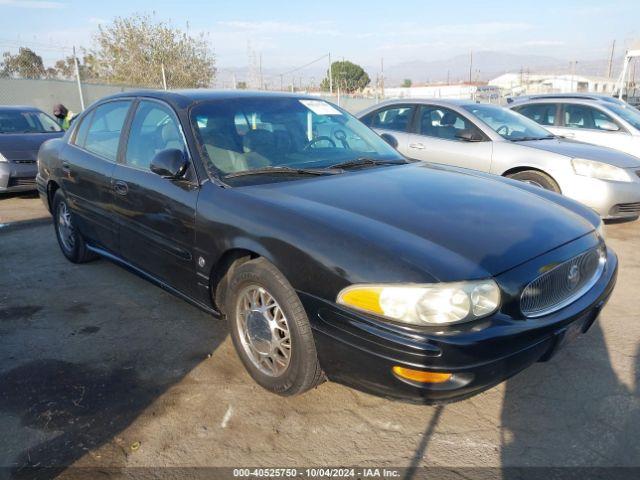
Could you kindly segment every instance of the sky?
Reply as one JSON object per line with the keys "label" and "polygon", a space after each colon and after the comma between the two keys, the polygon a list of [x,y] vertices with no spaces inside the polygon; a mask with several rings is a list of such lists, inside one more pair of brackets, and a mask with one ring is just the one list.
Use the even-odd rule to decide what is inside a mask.
{"label": "sky", "polygon": [[16,49],[19,44],[29,45],[50,64],[72,45],[89,47],[99,24],[108,24],[115,16],[127,16],[134,13],[154,13],[156,18],[196,34],[205,33],[216,55],[218,69],[243,67],[248,64],[248,45],[260,55],[265,68],[286,69],[302,65],[329,52],[337,59],[345,58],[364,65],[379,65],[381,57],[387,65],[415,60],[440,60],[475,50],[536,54],[566,59],[592,60],[608,56],[613,39],[617,41],[618,54],[640,38],[640,0],[554,1],[543,0],[479,2],[460,0],[450,2],[423,0],[384,1],[370,0],[365,2],[324,0],[311,2],[270,0],[216,1],[111,0],[103,2],[80,0],[0,0],[0,51]]}

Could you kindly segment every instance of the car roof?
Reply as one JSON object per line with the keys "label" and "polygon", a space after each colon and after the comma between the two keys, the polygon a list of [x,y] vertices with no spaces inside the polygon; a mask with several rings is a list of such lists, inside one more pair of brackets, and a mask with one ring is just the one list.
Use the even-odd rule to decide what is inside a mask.
{"label": "car roof", "polygon": [[366,108],[355,115],[359,118],[371,112],[387,106],[398,105],[417,105],[426,104],[445,107],[462,107],[470,105],[475,105],[479,103],[471,100],[453,99],[419,98],[398,98],[394,99],[386,100]]}
{"label": "car roof", "polygon": [[142,97],[153,98],[166,101],[174,104],[182,108],[190,104],[206,101],[235,99],[244,98],[287,98],[323,100],[322,98],[301,94],[282,92],[271,92],[265,91],[243,90],[188,89],[168,90],[158,90],[145,89],[125,91],[102,98],[98,102],[119,98]]}
{"label": "car roof", "polygon": [[22,105],[0,105],[0,111],[20,111],[41,112],[41,110],[37,108],[32,106]]}
{"label": "car roof", "polygon": [[551,100],[575,101],[594,102],[607,104],[612,103],[616,104],[625,102],[610,95],[594,93],[578,93],[556,94],[550,93],[552,94],[541,94],[527,95],[516,97],[509,97],[507,100],[508,104],[513,105],[529,102]]}

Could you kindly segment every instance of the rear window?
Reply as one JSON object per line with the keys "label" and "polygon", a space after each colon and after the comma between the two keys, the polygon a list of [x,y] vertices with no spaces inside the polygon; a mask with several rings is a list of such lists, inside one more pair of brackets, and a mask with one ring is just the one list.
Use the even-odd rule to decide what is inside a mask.
{"label": "rear window", "polygon": [[79,127],[75,143],[88,151],[111,161],[116,161],[117,153],[119,144],[120,136],[131,102],[127,101],[115,101],[106,103],[98,106],[90,116],[85,119]]}

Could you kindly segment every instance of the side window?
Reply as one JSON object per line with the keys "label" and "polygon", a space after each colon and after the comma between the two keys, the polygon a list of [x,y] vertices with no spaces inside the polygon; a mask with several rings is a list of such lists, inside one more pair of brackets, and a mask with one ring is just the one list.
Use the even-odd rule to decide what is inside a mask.
{"label": "side window", "polygon": [[[111,161],[116,161],[117,154],[120,136],[125,119],[131,103],[130,101],[113,101],[101,105],[96,108],[92,116],[90,124],[86,132],[86,137],[82,145],[87,150],[103,157]],[[85,125],[80,125],[81,130]]]}
{"label": "side window", "polygon": [[148,169],[153,158],[157,153],[165,149],[176,148],[184,151],[186,150],[176,117],[173,111],[167,106],[157,102],[143,100],[139,103],[132,122],[125,155],[125,164],[143,169]]}
{"label": "side window", "polygon": [[94,111],[91,111],[83,118],[81,123],[77,128],[74,139],[73,143],[81,147],[84,147],[88,130],[91,123],[91,120],[93,116]]}
{"label": "side window", "polygon": [[478,128],[466,118],[450,109],[436,106],[421,106],[419,114],[418,133],[422,135],[449,140],[459,140],[458,135],[463,132],[479,132]]}
{"label": "side window", "polygon": [[377,128],[403,132],[407,131],[414,107],[404,106],[395,106],[380,110],[374,113],[369,124],[371,128]]}
{"label": "side window", "polygon": [[541,125],[548,126],[552,126],[555,124],[556,114],[556,104],[532,104],[514,108],[515,111],[525,116]]}
{"label": "side window", "polygon": [[564,104],[564,126],[571,128],[578,128],[608,131],[616,131],[620,129],[619,125],[610,117],[603,112],[595,108],[585,105]]}

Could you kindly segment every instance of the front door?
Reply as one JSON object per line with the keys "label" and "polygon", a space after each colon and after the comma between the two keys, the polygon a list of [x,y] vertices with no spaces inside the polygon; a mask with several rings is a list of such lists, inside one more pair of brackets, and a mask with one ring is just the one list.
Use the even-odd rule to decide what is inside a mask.
{"label": "front door", "polygon": [[113,220],[112,211],[113,192],[111,188],[111,178],[114,170],[120,143],[121,134],[132,100],[119,100],[107,102],[97,106],[83,117],[71,140],[64,148],[62,155],[62,189],[66,194],[74,215],[75,224],[82,233],[92,244],[111,251],[117,251],[117,227]]}
{"label": "front door", "polygon": [[199,189],[194,169],[192,164],[183,178],[175,180],[164,178],[150,171],[150,164],[156,153],[169,148],[178,148],[188,153],[178,119],[169,105],[155,100],[142,100],[136,105],[123,155],[113,174],[114,203],[116,216],[120,229],[121,255],[130,263],[186,294],[193,293],[196,283],[196,270],[193,250],[195,239],[195,215]]}
{"label": "front door", "polygon": [[[414,159],[489,172],[491,167],[492,151],[492,143],[471,121],[461,114],[451,109],[435,105],[421,105],[417,113],[414,132],[409,137],[407,156]],[[473,134],[477,141],[469,141],[467,134]]]}
{"label": "front door", "polygon": [[588,105],[565,103],[562,107],[562,113],[560,117],[560,124],[553,133],[575,140],[625,151],[631,153],[636,150],[632,148],[633,138],[624,128],[605,112],[600,109]]}

